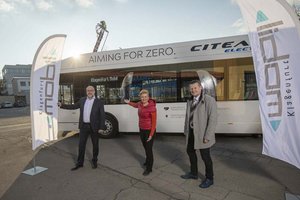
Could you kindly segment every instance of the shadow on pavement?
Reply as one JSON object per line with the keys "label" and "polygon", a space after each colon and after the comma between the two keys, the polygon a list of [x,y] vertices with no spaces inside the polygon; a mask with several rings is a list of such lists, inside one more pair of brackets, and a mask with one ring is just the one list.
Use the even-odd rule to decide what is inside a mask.
{"label": "shadow on pavement", "polygon": [[[159,156],[166,160],[168,163],[173,164],[177,166],[184,172],[190,171],[189,170],[189,164],[187,164],[188,160],[189,159],[187,154],[185,154],[185,150],[182,149],[182,144],[178,145],[180,144],[174,142],[170,142],[169,138],[164,135],[166,134],[157,134],[155,140],[154,149],[160,149],[156,152],[160,155]],[[182,138],[183,143],[185,143],[185,139],[183,136],[179,135],[177,136],[171,136],[173,137]]]}
{"label": "shadow on pavement", "polygon": [[[126,140],[126,137],[129,137],[125,134],[120,134],[118,137],[113,139],[114,141],[115,139],[115,143],[128,153],[137,161],[143,166],[143,164],[145,160],[145,153],[143,149],[141,141],[140,142],[139,138],[134,142],[136,142],[133,146],[133,144]],[[139,145],[141,146],[138,148],[137,149],[134,145]],[[138,149],[143,150],[142,152],[137,151]]]}

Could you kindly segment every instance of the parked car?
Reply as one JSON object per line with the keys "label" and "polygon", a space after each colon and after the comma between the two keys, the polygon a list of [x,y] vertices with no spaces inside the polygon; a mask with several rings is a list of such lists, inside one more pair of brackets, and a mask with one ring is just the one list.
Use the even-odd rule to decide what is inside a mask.
{"label": "parked car", "polygon": [[9,101],[3,101],[5,102],[1,103],[1,107],[4,108],[12,108],[13,107],[13,103]]}
{"label": "parked car", "polygon": [[26,105],[26,103],[25,102],[20,100],[21,101],[17,101],[13,104],[14,106],[15,107],[25,107]]}

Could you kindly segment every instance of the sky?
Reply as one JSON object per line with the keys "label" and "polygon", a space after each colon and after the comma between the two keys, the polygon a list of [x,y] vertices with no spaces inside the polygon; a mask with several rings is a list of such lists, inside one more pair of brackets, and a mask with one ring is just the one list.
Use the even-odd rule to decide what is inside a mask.
{"label": "sky", "polygon": [[0,79],[3,65],[32,64],[34,55],[41,42],[49,36],[55,34],[66,34],[67,36],[64,49],[63,58],[65,58],[79,54],[92,52],[97,39],[95,29],[96,24],[103,20],[106,22],[109,33],[103,50],[112,50],[171,43],[222,37],[235,35],[246,34],[247,30],[244,25],[240,11],[234,0],[117,0],[0,0]]}

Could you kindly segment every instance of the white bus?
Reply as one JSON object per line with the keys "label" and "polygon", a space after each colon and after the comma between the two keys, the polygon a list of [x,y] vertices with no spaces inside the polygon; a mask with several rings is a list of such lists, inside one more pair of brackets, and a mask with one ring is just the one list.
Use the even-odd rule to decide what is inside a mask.
{"label": "white bus", "polygon": [[[160,45],[83,54],[78,58],[68,58],[62,61],[60,81],[60,100],[65,104],[72,104],[85,95],[85,87],[92,84],[95,88],[97,96],[105,102],[106,122],[107,129],[101,137],[110,138],[115,136],[120,132],[139,132],[137,110],[123,102],[123,98],[128,98],[132,101],[139,101],[138,93],[143,88],[148,89],[152,98],[156,100],[158,113],[157,128],[157,133],[183,133],[186,104],[186,100],[190,97],[188,84],[191,80],[199,79],[199,71],[207,71],[215,78],[217,85],[215,89],[218,107],[218,118],[217,133],[244,134],[262,134],[259,113],[258,98],[256,81],[249,43],[248,35],[184,42]],[[78,130],[79,110],[69,110],[59,109],[59,131],[65,131]]]}

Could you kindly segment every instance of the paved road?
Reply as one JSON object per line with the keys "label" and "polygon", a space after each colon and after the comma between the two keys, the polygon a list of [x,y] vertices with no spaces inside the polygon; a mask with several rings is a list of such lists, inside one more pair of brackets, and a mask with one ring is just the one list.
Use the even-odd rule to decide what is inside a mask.
{"label": "paved road", "polygon": [[[200,180],[183,180],[179,176],[189,169],[188,157],[185,152],[185,141],[183,136],[175,136],[157,135],[154,145],[154,152],[155,160],[153,173],[146,177],[142,176],[144,157],[144,153],[138,135],[122,135],[118,138],[107,140],[100,140],[100,163],[98,169],[92,170],[89,161],[91,157],[91,143],[89,139],[88,143],[85,166],[79,170],[74,172],[69,169],[74,166],[76,158],[78,135],[72,136],[45,147],[36,154],[36,164],[49,169],[33,177],[20,173],[25,169],[32,168],[31,160],[34,154],[31,150],[29,116],[20,117],[0,118],[0,153],[1,159],[0,172],[0,194],[1,200],[12,200],[19,199],[26,200],[81,199],[91,200],[96,199],[132,200],[175,199],[196,199],[211,200],[215,199],[226,200],[284,200],[286,192],[300,195],[300,170],[284,162],[261,155],[261,149],[262,143],[261,138],[245,137],[230,137],[221,135],[217,136],[217,143],[212,150],[215,173],[215,183],[213,187],[203,190],[198,187]],[[204,173],[201,159],[199,159],[199,171],[202,178]],[[11,120],[18,120],[13,124]]]}
{"label": "paved road", "polygon": [[1,159],[0,170],[1,173],[0,178],[0,198],[4,193],[11,185],[19,175],[27,164],[33,157],[33,153],[31,149],[31,139],[29,109],[29,107],[21,107],[23,108],[18,108],[0,109],[0,155]]}

